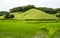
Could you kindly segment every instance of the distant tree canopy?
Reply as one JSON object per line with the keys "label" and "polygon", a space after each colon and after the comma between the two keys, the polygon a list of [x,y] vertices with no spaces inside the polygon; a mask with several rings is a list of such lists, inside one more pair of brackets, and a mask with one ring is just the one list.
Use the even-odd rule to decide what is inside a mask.
{"label": "distant tree canopy", "polygon": [[12,9],[10,9],[11,14],[13,12],[24,12],[30,9],[35,8],[35,6],[33,5],[28,5],[26,6],[16,7]]}
{"label": "distant tree canopy", "polygon": [[0,11],[0,16],[3,16],[5,14],[9,14],[9,12],[5,11]]}
{"label": "distant tree canopy", "polygon": [[60,11],[58,11],[56,15],[56,17],[60,18]]}
{"label": "distant tree canopy", "polygon": [[37,9],[45,12],[51,14],[55,14],[56,12],[56,10],[52,8],[41,7],[37,7],[39,8],[35,8]]}
{"label": "distant tree canopy", "polygon": [[60,8],[56,8],[55,11],[58,12],[60,11]]}
{"label": "distant tree canopy", "polygon": [[41,7],[36,7],[33,5],[29,5],[25,6],[22,6],[13,8],[9,10],[11,13],[16,12],[24,12],[30,9],[34,8],[45,12],[51,14],[56,14],[59,10],[60,12],[60,8],[53,9],[53,8]]}

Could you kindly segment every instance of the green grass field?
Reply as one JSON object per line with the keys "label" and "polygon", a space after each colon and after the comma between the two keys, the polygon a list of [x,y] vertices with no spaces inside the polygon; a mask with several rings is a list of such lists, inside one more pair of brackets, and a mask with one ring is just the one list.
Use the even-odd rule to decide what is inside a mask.
{"label": "green grass field", "polygon": [[[0,20],[0,38],[52,38],[53,36],[56,37],[57,37],[57,35],[59,35],[59,34],[59,32],[56,36],[54,36],[56,30],[60,29],[60,22],[56,23],[58,22],[53,23],[55,22],[52,23],[48,22],[47,24],[46,22],[40,23],[34,23],[39,21],[34,21],[33,23],[29,23],[32,21],[26,21],[14,20]],[[60,36],[59,36],[58,37],[60,38]],[[42,32],[41,30],[42,28]],[[44,31],[44,29],[45,29],[45,30]],[[46,29],[47,29],[47,30],[46,31]]]}
{"label": "green grass field", "polygon": [[60,19],[55,16],[56,15],[50,14],[48,14],[42,11],[36,9],[33,9],[29,10],[23,13],[21,12],[10,13],[13,14],[15,17],[13,19],[9,20],[3,20],[4,18],[4,16],[1,16],[0,19],[1,19],[0,22],[0,38],[60,38],[60,20],[57,19]]}

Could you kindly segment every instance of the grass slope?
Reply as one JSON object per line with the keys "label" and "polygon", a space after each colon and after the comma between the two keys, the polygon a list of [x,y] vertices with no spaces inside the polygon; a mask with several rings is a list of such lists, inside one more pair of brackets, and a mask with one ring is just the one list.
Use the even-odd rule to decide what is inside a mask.
{"label": "grass slope", "polygon": [[32,9],[24,13],[28,14],[24,16],[24,18],[29,19],[56,19],[56,17],[52,15],[46,13],[42,11],[36,9]]}
{"label": "grass slope", "polygon": [[49,14],[48,14],[42,11],[35,9],[31,9],[25,12],[20,14],[18,13],[14,13],[15,17],[15,19],[56,19],[58,18],[53,15]]}

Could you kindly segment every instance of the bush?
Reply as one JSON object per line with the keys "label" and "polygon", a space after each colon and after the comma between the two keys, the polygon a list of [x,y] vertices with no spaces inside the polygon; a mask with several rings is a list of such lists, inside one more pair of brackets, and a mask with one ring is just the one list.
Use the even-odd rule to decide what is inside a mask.
{"label": "bush", "polygon": [[6,14],[5,17],[5,19],[9,19],[10,15],[11,14]]}
{"label": "bush", "polygon": [[59,18],[60,18],[60,14],[58,15],[55,16]]}
{"label": "bush", "polygon": [[10,18],[14,18],[14,17],[13,13],[11,16],[10,14]]}
{"label": "bush", "polygon": [[5,17],[5,19],[10,19],[14,18],[14,15],[13,14],[9,15],[11,14],[6,14]]}

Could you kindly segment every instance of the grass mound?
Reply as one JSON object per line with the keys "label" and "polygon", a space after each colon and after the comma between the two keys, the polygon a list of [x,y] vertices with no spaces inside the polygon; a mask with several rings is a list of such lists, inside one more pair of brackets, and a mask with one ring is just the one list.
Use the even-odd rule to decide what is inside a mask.
{"label": "grass mound", "polygon": [[23,13],[21,13],[21,14],[16,12],[15,14],[14,12],[15,18],[16,19],[54,19],[58,18],[50,14],[48,14],[42,11],[35,9],[31,9]]}
{"label": "grass mound", "polygon": [[24,16],[21,16],[25,19],[56,19],[56,17],[52,15],[46,13],[42,11],[36,9],[32,9],[24,13]]}

